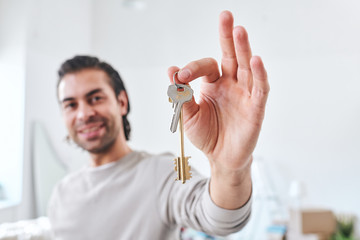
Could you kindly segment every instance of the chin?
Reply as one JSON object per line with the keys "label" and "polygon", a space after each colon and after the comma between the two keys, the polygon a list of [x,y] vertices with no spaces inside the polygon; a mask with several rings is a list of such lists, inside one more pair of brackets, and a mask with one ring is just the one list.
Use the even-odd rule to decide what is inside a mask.
{"label": "chin", "polygon": [[88,144],[80,145],[79,143],[79,146],[90,153],[96,154],[105,153],[112,147],[115,141],[113,141],[106,143],[92,144]]}

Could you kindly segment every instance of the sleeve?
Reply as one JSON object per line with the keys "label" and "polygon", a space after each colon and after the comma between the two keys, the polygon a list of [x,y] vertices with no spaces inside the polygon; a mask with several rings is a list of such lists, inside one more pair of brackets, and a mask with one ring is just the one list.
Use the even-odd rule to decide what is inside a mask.
{"label": "sleeve", "polygon": [[57,206],[58,194],[59,184],[61,183],[57,183],[54,187],[51,195],[49,199],[48,205],[47,208],[47,215],[49,218],[51,222],[56,214]]}
{"label": "sleeve", "polygon": [[170,226],[177,225],[184,227],[189,227],[206,233],[210,235],[225,236],[238,231],[244,227],[250,218],[251,210],[252,196],[245,205],[238,209],[234,210],[229,210],[218,207],[212,200],[209,191],[210,179],[203,178],[194,170],[192,170],[193,177],[184,184],[178,181],[174,181],[175,177],[175,171],[168,171],[173,169],[171,156],[168,155],[166,159],[159,161],[157,172],[163,174],[157,174],[158,178],[158,182],[157,188],[159,199],[159,208],[161,217],[164,223]]}

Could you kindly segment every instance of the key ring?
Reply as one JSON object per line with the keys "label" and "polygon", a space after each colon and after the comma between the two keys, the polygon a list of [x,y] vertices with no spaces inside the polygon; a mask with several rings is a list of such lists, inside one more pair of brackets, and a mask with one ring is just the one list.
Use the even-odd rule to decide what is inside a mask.
{"label": "key ring", "polygon": [[177,88],[180,89],[178,88],[182,89],[182,87],[178,85],[180,85],[181,84],[177,84],[175,80],[175,77],[178,73],[178,71],[174,73],[173,76],[173,81]]}

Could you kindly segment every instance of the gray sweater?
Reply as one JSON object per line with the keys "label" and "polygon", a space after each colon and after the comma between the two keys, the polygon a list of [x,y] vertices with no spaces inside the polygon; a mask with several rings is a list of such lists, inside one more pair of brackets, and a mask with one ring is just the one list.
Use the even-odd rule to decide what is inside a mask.
{"label": "gray sweater", "polygon": [[194,170],[192,179],[183,184],[175,180],[175,174],[173,162],[174,156],[169,154],[153,155],[142,152],[133,151],[118,161],[103,165],[99,167],[92,167],[88,166],[75,173],[71,173],[58,183],[53,192],[49,206],[48,213],[56,238],[67,240],[80,240],[155,239],[179,239],[180,233],[180,227],[189,227],[213,235],[226,235],[240,230],[248,220],[251,212],[251,199],[242,208],[235,210],[228,210],[220,208],[213,203],[209,194],[209,180],[201,177]]}

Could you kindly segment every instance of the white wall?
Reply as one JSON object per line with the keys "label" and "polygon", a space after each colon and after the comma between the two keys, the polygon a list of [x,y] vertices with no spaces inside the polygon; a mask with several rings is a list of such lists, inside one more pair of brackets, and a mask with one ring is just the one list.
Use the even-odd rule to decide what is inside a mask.
{"label": "white wall", "polygon": [[[232,10],[235,16],[235,23],[244,25],[248,30],[254,54],[262,56],[268,71],[271,88],[266,117],[255,156],[263,159],[277,168],[285,182],[277,183],[285,199],[290,181],[296,179],[304,182],[307,188],[306,205],[329,207],[338,212],[351,212],[360,216],[360,192],[357,186],[360,176],[357,172],[360,167],[360,120],[359,69],[360,59],[360,17],[357,13],[360,6],[358,1],[341,1],[337,0],[321,1],[300,0],[296,1],[237,1],[233,0],[213,1],[206,0],[190,1],[161,0],[145,1],[147,7],[140,11],[124,8],[121,1],[55,1],[33,0],[27,50],[25,144],[24,202],[18,210],[18,218],[32,216],[30,178],[29,172],[30,164],[31,122],[37,120],[44,123],[61,158],[73,169],[87,157],[76,148],[68,146],[62,141],[66,134],[57,105],[55,95],[56,71],[62,61],[78,53],[92,53],[109,62],[119,69],[128,89],[132,107],[130,118],[133,129],[131,144],[135,149],[144,149],[152,152],[171,151],[176,154],[178,150],[178,136],[170,133],[169,128],[172,110],[167,100],[166,91],[168,84],[166,69],[171,65],[182,66],[192,60],[208,56],[220,59],[221,54],[218,44],[218,16],[222,9]],[[185,152],[192,156],[191,163],[206,174],[209,168],[202,155],[187,142]],[[198,83],[194,83],[194,88],[198,93]]]}

